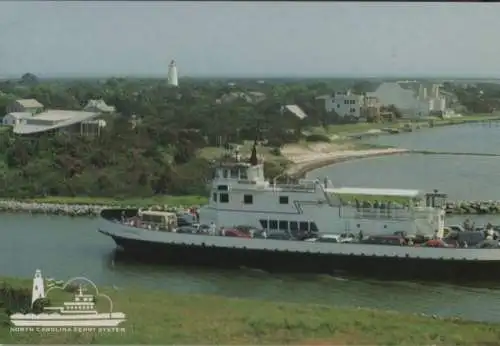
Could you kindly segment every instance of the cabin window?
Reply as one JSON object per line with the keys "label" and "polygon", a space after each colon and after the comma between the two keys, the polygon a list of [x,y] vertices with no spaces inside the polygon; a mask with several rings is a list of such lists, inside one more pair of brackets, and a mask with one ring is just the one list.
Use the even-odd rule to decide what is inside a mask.
{"label": "cabin window", "polygon": [[268,220],[260,220],[260,223],[263,229],[267,229],[268,227]]}
{"label": "cabin window", "polygon": [[269,223],[269,229],[276,230],[278,229],[278,224],[277,220],[270,220]]}
{"label": "cabin window", "polygon": [[228,191],[228,186],[226,185],[218,185],[217,188],[219,191]]}
{"label": "cabin window", "polygon": [[279,203],[282,204],[287,204],[289,203],[289,199],[288,196],[280,196],[279,199]]}
{"label": "cabin window", "polygon": [[245,170],[241,170],[240,173],[240,179],[245,180],[249,179],[248,178],[247,171]]}
{"label": "cabin window", "polygon": [[253,195],[244,195],[244,204],[253,204]]}
{"label": "cabin window", "polygon": [[212,198],[214,202],[217,202],[217,193],[213,193],[213,194]]}
{"label": "cabin window", "polygon": [[290,231],[298,231],[298,222],[294,221],[291,221],[290,224]]}
{"label": "cabin window", "polygon": [[226,169],[221,170],[223,171],[223,178],[228,178],[228,170]]}
{"label": "cabin window", "polygon": [[219,200],[220,203],[228,203],[229,201],[229,195],[226,193],[220,193]]}
{"label": "cabin window", "polygon": [[238,168],[233,168],[230,170],[230,174],[231,178],[236,179],[238,179],[239,172]]}
{"label": "cabin window", "polygon": [[316,222],[311,222],[310,225],[310,231],[314,232],[318,232],[319,231],[316,224],[314,223]]}
{"label": "cabin window", "polygon": [[288,221],[279,221],[279,230],[283,230],[287,231],[288,229]]}
{"label": "cabin window", "polygon": [[307,222],[300,222],[299,225],[299,230],[302,231],[308,231],[309,229],[309,223]]}

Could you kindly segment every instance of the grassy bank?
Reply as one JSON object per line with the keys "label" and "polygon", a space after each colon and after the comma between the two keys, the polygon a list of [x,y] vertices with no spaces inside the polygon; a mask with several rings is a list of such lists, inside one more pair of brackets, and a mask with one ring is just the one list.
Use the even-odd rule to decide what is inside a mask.
{"label": "grassy bank", "polygon": [[[68,333],[64,334],[10,333],[8,325],[0,325],[0,341],[4,343],[43,344],[91,343],[98,344],[279,344],[318,345],[362,344],[381,345],[423,345],[427,344],[442,345],[479,344],[500,345],[499,325],[435,319],[420,316],[370,310],[337,308],[316,305],[269,302],[195,295],[181,295],[162,292],[128,288],[119,290],[107,289],[99,289],[104,293],[110,296],[114,304],[114,310],[126,313],[127,321],[120,326],[125,328],[125,333]],[[53,302],[60,300],[63,294],[54,292]],[[20,285],[19,280],[7,280],[9,284],[13,282],[16,286]],[[30,282],[24,282],[25,288],[30,288]],[[101,301],[97,301],[102,311]]]}
{"label": "grassy bank", "polygon": [[406,124],[410,123],[424,127],[428,126],[431,119],[433,122],[434,126],[443,126],[488,121],[500,120],[500,113],[487,114],[478,114],[452,118],[442,119],[435,117],[426,117],[416,120],[402,119],[394,122],[372,123],[337,124],[328,126],[326,130],[322,128],[315,128],[310,131],[314,133],[333,135],[345,135],[361,133],[371,130],[392,129],[398,129]]}
{"label": "grassy bank", "polygon": [[53,196],[46,197],[43,197],[23,200],[27,202],[59,204],[76,205],[76,204],[83,205],[102,205],[106,206],[109,205],[132,206],[143,207],[155,205],[172,205],[174,206],[183,205],[187,206],[204,204],[207,203],[207,198],[202,196],[158,196],[143,198],[124,198],[122,199],[118,198],[96,197],[75,197]]}

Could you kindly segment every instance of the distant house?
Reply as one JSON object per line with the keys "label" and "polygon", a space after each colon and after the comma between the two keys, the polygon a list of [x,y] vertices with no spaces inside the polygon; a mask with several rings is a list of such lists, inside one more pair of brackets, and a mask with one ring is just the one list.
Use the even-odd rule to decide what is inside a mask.
{"label": "distant house", "polygon": [[32,113],[28,112],[11,112],[4,116],[2,120],[2,124],[5,126],[15,126],[21,123],[25,118],[32,117],[33,115]]}
{"label": "distant house", "polygon": [[261,92],[252,91],[250,92],[232,92],[224,95],[216,101],[218,102],[216,103],[226,103],[235,101],[239,99],[253,104],[258,103],[266,99],[266,95],[265,94]]}
{"label": "distant house", "polygon": [[[106,121],[97,119],[100,113],[80,111],[58,110],[48,110],[41,113],[32,115],[28,113],[19,114],[19,120],[13,124],[13,130],[14,134],[23,135],[37,135],[43,133],[53,133],[60,132],[78,134],[84,136],[90,136],[99,135],[102,128],[106,126]],[[12,114],[11,112],[8,116]]]}
{"label": "distant house", "polygon": [[357,119],[361,117],[361,110],[364,103],[364,99],[363,95],[354,94],[350,90],[342,91],[336,92],[332,95],[324,95],[315,98],[324,100],[325,104],[325,109],[327,113],[334,112],[341,118],[348,117],[355,118]]}
{"label": "distant house", "polygon": [[115,113],[116,111],[115,107],[107,105],[105,101],[101,99],[97,100],[91,99],[84,108],[83,110],[87,112],[91,112],[107,114]]}
{"label": "distant house", "polygon": [[24,112],[33,114],[37,114],[43,111],[44,107],[44,106],[35,99],[21,99],[14,101],[6,106],[6,113],[15,113]]}
{"label": "distant house", "polygon": [[438,101],[434,101],[434,98],[429,98],[426,94],[425,90],[422,88],[418,91],[411,89],[406,84],[404,89],[399,83],[383,83],[373,92],[367,93],[367,96],[372,96],[377,98],[383,106],[393,105],[399,109],[404,116],[409,117],[415,117],[428,116],[431,111],[435,108],[441,108],[443,107],[441,99],[435,99]]}

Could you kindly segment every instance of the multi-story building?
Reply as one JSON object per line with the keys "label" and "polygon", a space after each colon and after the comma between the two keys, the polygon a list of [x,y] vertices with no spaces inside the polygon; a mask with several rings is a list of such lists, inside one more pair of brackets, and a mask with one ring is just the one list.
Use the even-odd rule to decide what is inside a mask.
{"label": "multi-story building", "polygon": [[336,92],[332,95],[325,95],[316,98],[318,99],[323,99],[325,103],[325,109],[327,113],[334,112],[340,117],[344,117],[361,118],[361,110],[364,104],[364,99],[363,95],[354,94],[349,90],[342,92]]}
{"label": "multi-story building", "polygon": [[350,90],[342,92],[336,92],[332,95],[326,95],[317,97],[316,99],[324,100],[325,104],[324,105],[327,113],[336,113],[341,118],[348,118],[355,119],[366,118],[378,115],[379,114],[380,106],[377,98],[375,97],[352,93]]}

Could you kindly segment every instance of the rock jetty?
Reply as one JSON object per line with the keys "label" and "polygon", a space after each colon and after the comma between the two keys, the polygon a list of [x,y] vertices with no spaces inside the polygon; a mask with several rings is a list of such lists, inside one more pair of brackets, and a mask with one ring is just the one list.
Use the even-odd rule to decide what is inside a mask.
{"label": "rock jetty", "polygon": [[[80,217],[98,217],[102,209],[115,207],[132,208],[137,206],[117,205],[102,205],[80,204],[61,204],[49,203],[23,202],[12,200],[0,200],[0,212],[41,214]],[[464,215],[483,214],[500,214],[500,201],[450,201],[445,204],[445,209],[447,214],[460,214]],[[182,206],[155,205],[150,207],[151,210],[180,212],[188,209],[188,207]],[[376,208],[377,206],[370,202],[361,202],[360,207],[367,208]],[[393,203],[391,207],[397,207],[399,203]],[[349,204],[354,206],[354,202]],[[399,205],[403,208],[405,206]]]}
{"label": "rock jetty", "polygon": [[[23,202],[12,200],[0,200],[0,212],[21,213],[56,215],[78,217],[97,217],[104,208],[133,208],[137,206],[123,205],[103,205],[81,204],[65,204],[47,203],[27,202]],[[188,208],[181,206],[155,205],[150,207],[151,210],[180,212],[186,210]]]}
{"label": "rock jetty", "polygon": [[98,205],[90,205],[68,204],[36,203],[38,202],[23,202],[11,200],[0,200],[0,212],[22,213],[43,214],[57,215],[74,216],[82,216],[93,217],[98,216],[100,212],[106,206]]}
{"label": "rock jetty", "polygon": [[446,202],[445,209],[447,214],[500,214],[500,201],[456,201],[452,202]]}

